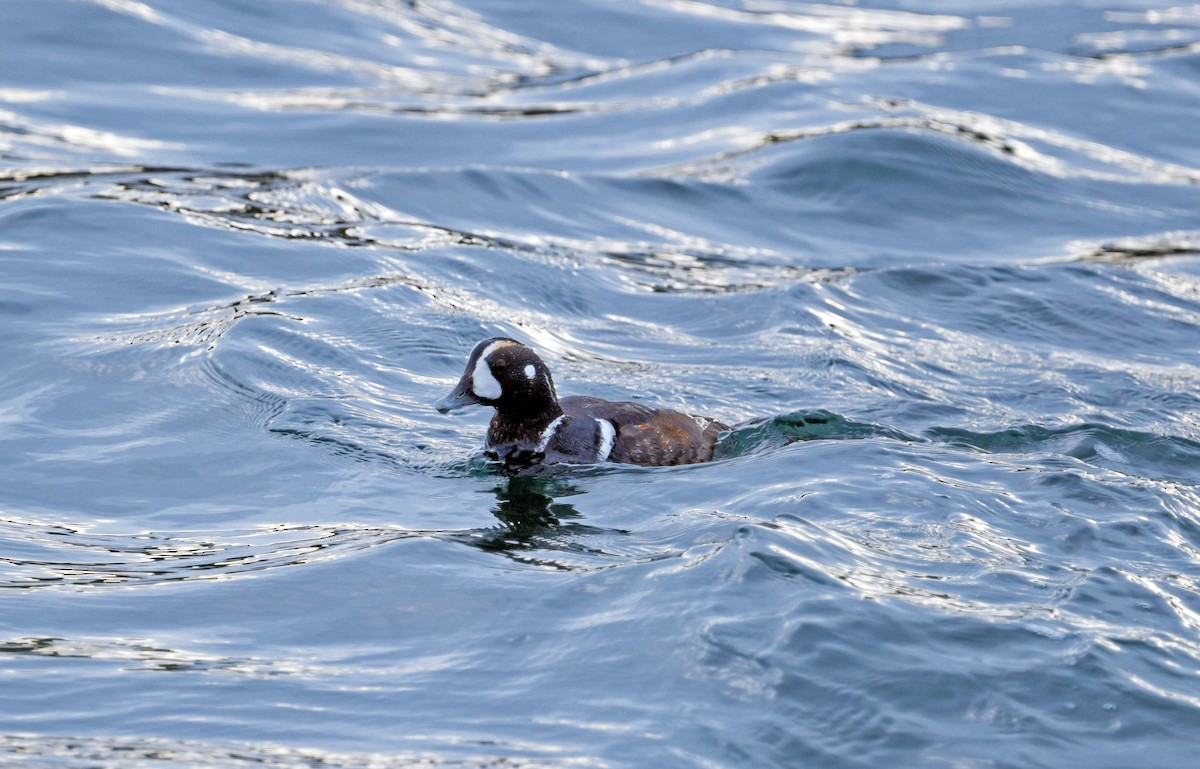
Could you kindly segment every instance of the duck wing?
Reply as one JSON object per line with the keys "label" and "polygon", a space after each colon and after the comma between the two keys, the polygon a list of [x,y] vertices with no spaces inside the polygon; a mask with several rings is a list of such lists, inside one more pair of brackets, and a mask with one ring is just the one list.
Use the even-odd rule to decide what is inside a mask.
{"label": "duck wing", "polygon": [[616,432],[609,460],[648,466],[686,464],[709,461],[712,457],[717,436],[729,427],[715,420],[703,417],[694,417],[674,410],[654,408],[634,402],[614,402],[590,396],[569,396],[559,400],[564,413],[573,417],[605,420],[613,425]]}

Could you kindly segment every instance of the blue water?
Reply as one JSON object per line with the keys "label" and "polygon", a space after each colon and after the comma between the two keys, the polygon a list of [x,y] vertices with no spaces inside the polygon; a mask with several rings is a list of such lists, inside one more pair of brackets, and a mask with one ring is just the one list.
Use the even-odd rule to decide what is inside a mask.
{"label": "blue water", "polygon": [[[3,0],[0,20],[0,764],[36,767],[863,767],[1180,769],[1196,766],[1200,692],[1200,7],[1153,0],[866,0],[820,4],[771,0]],[[562,393],[633,399],[740,423],[710,464],[676,468],[588,467],[507,479],[481,459],[484,409],[439,416],[430,405],[453,386],[475,341],[497,334],[519,338],[542,352]]]}

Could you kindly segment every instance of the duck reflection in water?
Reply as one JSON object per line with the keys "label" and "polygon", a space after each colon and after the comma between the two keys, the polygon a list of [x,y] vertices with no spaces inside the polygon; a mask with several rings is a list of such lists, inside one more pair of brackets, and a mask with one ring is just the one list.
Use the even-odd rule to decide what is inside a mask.
{"label": "duck reflection in water", "polygon": [[[582,516],[571,504],[559,499],[582,493],[578,488],[560,478],[531,475],[514,475],[503,478],[492,490],[497,500],[492,510],[499,525],[473,532],[471,544],[485,551],[502,553],[523,561],[535,561],[547,565],[567,567],[550,556],[554,552],[593,552],[580,541],[589,535],[626,533],[608,529],[603,529],[580,523]],[[546,557],[533,557],[531,551],[546,551]]]}
{"label": "duck reflection in water", "polygon": [[492,511],[502,524],[514,532],[534,534],[559,526],[562,520],[579,518],[580,514],[568,503],[556,501],[556,497],[569,496],[579,493],[575,488],[565,483],[541,477],[519,475],[505,478],[503,482],[492,490],[498,501]]}

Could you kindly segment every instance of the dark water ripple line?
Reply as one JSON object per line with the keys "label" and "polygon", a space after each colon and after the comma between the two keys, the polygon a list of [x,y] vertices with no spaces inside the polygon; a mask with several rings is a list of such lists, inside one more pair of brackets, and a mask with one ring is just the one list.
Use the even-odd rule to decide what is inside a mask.
{"label": "dark water ripple line", "polygon": [[205,347],[214,351],[219,340],[239,322],[251,317],[276,317],[301,323],[306,317],[283,310],[291,300],[340,294],[352,294],[373,289],[405,286],[427,295],[441,297],[445,295],[436,285],[414,274],[397,272],[351,279],[340,283],[291,288],[274,288],[226,302],[157,312],[140,312],[102,317],[99,322],[104,325],[124,327],[120,332],[89,337],[77,337],[71,341],[94,343],[106,347],[122,347],[130,345],[180,345]]}
{"label": "dark water ripple line", "polygon": [[[380,246],[403,250],[422,250],[437,245],[448,245],[467,238],[464,234],[446,231],[355,196],[344,184],[336,186],[322,182],[311,169],[286,171],[260,170],[242,172],[202,170],[119,180],[92,193],[97,198],[147,205],[177,214],[195,224],[237,232],[245,232],[296,241],[313,240],[344,246]],[[358,228],[365,224],[383,224],[407,230],[407,238],[398,241],[393,230],[389,238],[365,237]]]}
{"label": "dark water ripple line", "polygon": [[[538,248],[485,233],[459,230],[416,218],[356,195],[351,189],[378,172],[368,171],[308,169],[235,171],[227,169],[199,169],[188,171],[175,170],[112,180],[112,186],[102,186],[91,194],[97,199],[136,203],[166,210],[202,225],[293,240],[325,240],[339,246],[376,246],[403,251],[417,251],[453,245],[473,245],[514,250]],[[374,237],[360,228],[369,225],[410,229],[409,237],[402,239]],[[549,172],[530,169],[479,169],[494,173],[526,173],[538,176]],[[448,168],[441,171],[452,175],[472,169]]]}
{"label": "dark water ripple line", "polygon": [[[287,240],[313,240],[336,246],[381,248],[404,253],[459,247],[499,250],[555,266],[567,264],[604,273],[611,267],[629,278],[629,284],[615,283],[618,288],[682,294],[724,294],[769,289],[798,283],[821,283],[842,280],[857,273],[857,269],[788,264],[781,256],[722,244],[632,243],[602,239],[586,241],[544,236],[471,232],[413,218],[348,192],[354,179],[320,181],[317,171],[169,171],[163,168],[152,175],[113,180],[107,172],[99,178],[101,188],[93,193],[98,198],[146,205],[177,214],[193,224]],[[212,310],[232,316],[223,320],[203,320],[181,326],[177,332],[157,329],[147,332],[146,342],[165,334],[164,340],[192,338],[209,343],[229,329],[232,321],[251,313],[244,305],[269,302],[284,295],[301,296],[327,289],[275,289]],[[432,290],[429,279],[410,275],[365,277],[333,290],[378,287],[403,281],[443,301],[462,291],[457,286]],[[463,297],[458,306],[478,306],[481,297]],[[253,312],[266,315],[274,311],[260,308]]]}
{"label": "dark water ripple line", "polygon": [[81,166],[64,165],[60,162],[52,165],[0,168],[0,202],[12,202],[26,197],[55,195],[67,198],[77,193],[83,183],[99,182],[107,177],[133,177],[152,174],[171,174],[188,173],[186,168],[164,167],[135,164],[126,165],[103,163]]}
{"label": "dark water ripple line", "polygon": [[[510,80],[604,64],[600,61],[563,51],[548,43],[523,39],[513,33],[479,22],[449,2],[394,5],[341,0],[341,6],[383,22],[396,31],[414,38],[417,45],[409,48],[393,46],[387,52],[398,53],[415,48],[439,59],[443,69],[413,64],[394,64],[364,57],[359,51],[345,53],[308,46],[269,42],[249,35],[262,36],[259,30],[246,30],[245,34],[196,23],[141,3],[128,3],[117,0],[91,0],[107,8],[182,35],[225,57],[245,57],[264,62],[294,66],[306,70],[329,70],[357,77],[366,77],[419,93],[439,95],[449,93],[487,93],[495,80]],[[492,61],[484,75],[474,72],[470,64],[479,58]]]}
{"label": "dark water ripple line", "polygon": [[[283,678],[307,682],[322,687],[337,686],[339,681],[359,681],[364,673],[360,663],[362,650],[351,645],[323,653],[312,648],[288,649],[288,653],[269,656],[236,656],[216,654],[187,647],[156,637],[73,636],[69,637],[30,636],[0,640],[0,659],[7,654],[12,661],[33,658],[86,660],[92,663],[118,667],[123,671],[146,671],[166,673],[198,673],[256,679]],[[406,679],[454,669],[470,661],[472,653],[450,650],[426,650],[420,654],[389,659],[374,658],[370,664],[374,675],[402,682]]]}
{"label": "dark water ripple line", "polygon": [[[195,224],[236,232],[245,232],[293,241],[322,241],[341,246],[385,246],[397,249],[422,249],[431,245],[453,242],[439,237],[429,242],[430,228],[420,231],[423,223],[395,214],[351,210],[345,204],[349,193],[332,188],[316,194],[324,197],[327,207],[323,210],[297,201],[287,204],[262,199],[263,193],[280,184],[276,173],[271,172],[261,185],[254,184],[257,180],[242,175],[224,178],[234,180],[235,185],[249,180],[257,189],[222,188],[223,179],[216,180],[200,197],[185,190],[165,188],[160,180],[135,181],[98,194],[103,197],[155,207],[175,213]],[[361,238],[356,227],[366,223],[385,224],[413,229],[411,246],[405,241]],[[298,192],[316,186],[295,180],[284,180],[283,184],[292,185]]]}
{"label": "dark water ripple line", "polygon": [[[1181,30],[1177,28],[1173,30],[1162,30],[1161,38],[1155,39],[1142,36],[1141,40],[1149,44],[1136,48],[1128,43],[1134,42],[1134,36],[1127,32],[1086,34],[1078,36],[1069,52],[1076,56],[1125,67],[1131,62],[1182,57],[1200,53],[1200,40],[1188,41],[1169,40],[1169,33]],[[1150,13],[1161,13],[1154,10],[1139,18],[1132,14],[1114,11],[1109,14],[1110,20],[1116,21],[1122,17],[1134,22],[1146,22]],[[1191,36],[1200,35],[1200,30],[1191,29]],[[1158,23],[1170,23],[1167,18]]]}
{"label": "dark water ripple line", "polygon": [[564,767],[607,767],[607,763],[578,755],[568,747],[527,740],[511,744],[498,740],[473,740],[450,737],[431,737],[430,743],[409,751],[358,752],[301,748],[290,745],[265,743],[212,742],[143,737],[104,737],[89,735],[57,735],[11,732],[0,736],[0,757],[7,755],[21,762],[45,761],[63,769],[156,769],[163,766],[196,766],[228,768],[311,769],[318,767],[343,767],[347,769],[440,769],[560,769]]}
{"label": "dark water ripple line", "polygon": [[[529,104],[448,104],[440,97],[435,104],[396,103],[386,100],[391,91],[376,89],[291,89],[274,93],[225,91],[174,88],[169,93],[199,100],[218,101],[265,111],[325,111],[412,117],[440,120],[516,120],[609,114],[655,108],[674,108],[687,104],[682,99],[662,97],[615,99],[602,103],[583,101],[548,101]],[[493,93],[483,93],[474,96],[492,101]]]}
{"label": "dark water ripple line", "polygon": [[[1093,180],[1116,183],[1180,185],[1189,186],[1200,184],[1200,169],[1158,160],[1093,141],[1073,137],[1048,129],[1028,126],[1018,121],[972,112],[937,107],[912,100],[877,100],[867,103],[866,107],[882,112],[913,111],[915,115],[853,119],[823,126],[762,132],[745,142],[749,146],[694,161],[635,172],[641,176],[689,177],[718,182],[731,182],[743,179],[748,172],[768,162],[759,153],[774,146],[862,131],[908,131],[944,137],[981,149],[1018,167],[1057,178]],[[1092,169],[1080,162],[1071,162],[1072,157],[1097,166]],[[1051,153],[1040,151],[1035,145],[1045,146]],[[1052,151],[1061,151],[1067,154],[1055,156]]]}
{"label": "dark water ripple line", "polygon": [[127,670],[150,670],[168,672],[218,672],[258,678],[272,676],[295,676],[318,680],[337,671],[295,660],[283,661],[249,657],[241,658],[209,654],[174,648],[152,639],[77,637],[22,637],[0,641],[0,655],[4,655],[88,660],[95,662],[121,664]]}
{"label": "dark water ripple line", "polygon": [[[1174,257],[1192,257],[1200,255],[1200,230],[1177,230],[1152,235],[1099,242],[1085,240],[1073,241],[1067,245],[1070,260],[1106,262],[1120,264],[1135,264],[1142,260],[1168,259]],[[1197,292],[1193,285],[1192,293]]]}
{"label": "dark water ripple line", "polygon": [[198,225],[289,240],[314,240],[337,246],[382,248],[402,252],[418,252],[452,246],[478,247],[553,257],[571,252],[571,242],[558,243],[544,238],[509,236],[461,230],[418,219],[361,198],[348,190],[357,180],[340,172],[325,181],[317,168],[286,171],[198,171],[125,179],[95,191],[93,197],[152,206],[177,214]]}
{"label": "dark water ripple line", "polygon": [[[648,109],[675,110],[704,105],[716,97],[782,82],[803,82],[820,80],[840,64],[838,57],[822,57],[819,64],[790,64],[793,57],[762,52],[749,53],[727,49],[706,49],[634,64],[620,64],[573,75],[557,73],[547,76],[495,81],[489,90],[470,93],[415,94],[395,87],[318,87],[245,91],[176,87],[159,89],[164,93],[194,99],[220,101],[267,111],[320,110],[435,118],[440,120],[521,119],[582,115],[596,115]],[[712,84],[686,90],[689,95],[679,95],[674,83],[644,83],[648,79],[683,76],[680,70],[690,70],[717,60],[743,62],[759,71],[732,78],[724,71],[714,73]],[[656,94],[628,96],[627,91]],[[621,91],[611,92],[613,83],[622,86]],[[851,68],[860,69],[862,62],[855,62]],[[421,98],[432,94],[436,99]],[[531,102],[530,96],[542,97]]]}
{"label": "dark water ripple line", "polygon": [[249,575],[276,568],[318,562],[403,539],[436,536],[443,533],[356,526],[278,525],[243,531],[216,531],[199,534],[150,532],[129,535],[88,533],[84,529],[65,524],[51,525],[7,517],[0,524],[10,548],[0,560],[4,567],[0,588],[17,589],[59,588],[93,589],[111,586],[142,586],[185,581],[221,579]]}

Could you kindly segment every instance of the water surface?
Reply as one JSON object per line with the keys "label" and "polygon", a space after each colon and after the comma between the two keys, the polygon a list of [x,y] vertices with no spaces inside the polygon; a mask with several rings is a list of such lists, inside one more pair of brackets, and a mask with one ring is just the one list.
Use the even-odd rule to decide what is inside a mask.
{"label": "water surface", "polygon": [[[66,767],[1168,767],[1192,766],[1200,711],[1200,270],[1200,10],[1153,0],[990,0],[478,2],[363,0],[7,0],[0,5],[0,577],[0,764]],[[430,404],[453,385],[474,342],[494,334],[518,337],[543,352],[561,393],[641,400],[737,422],[714,463],[680,468],[585,467],[509,479],[478,458],[487,413],[436,414]]]}

